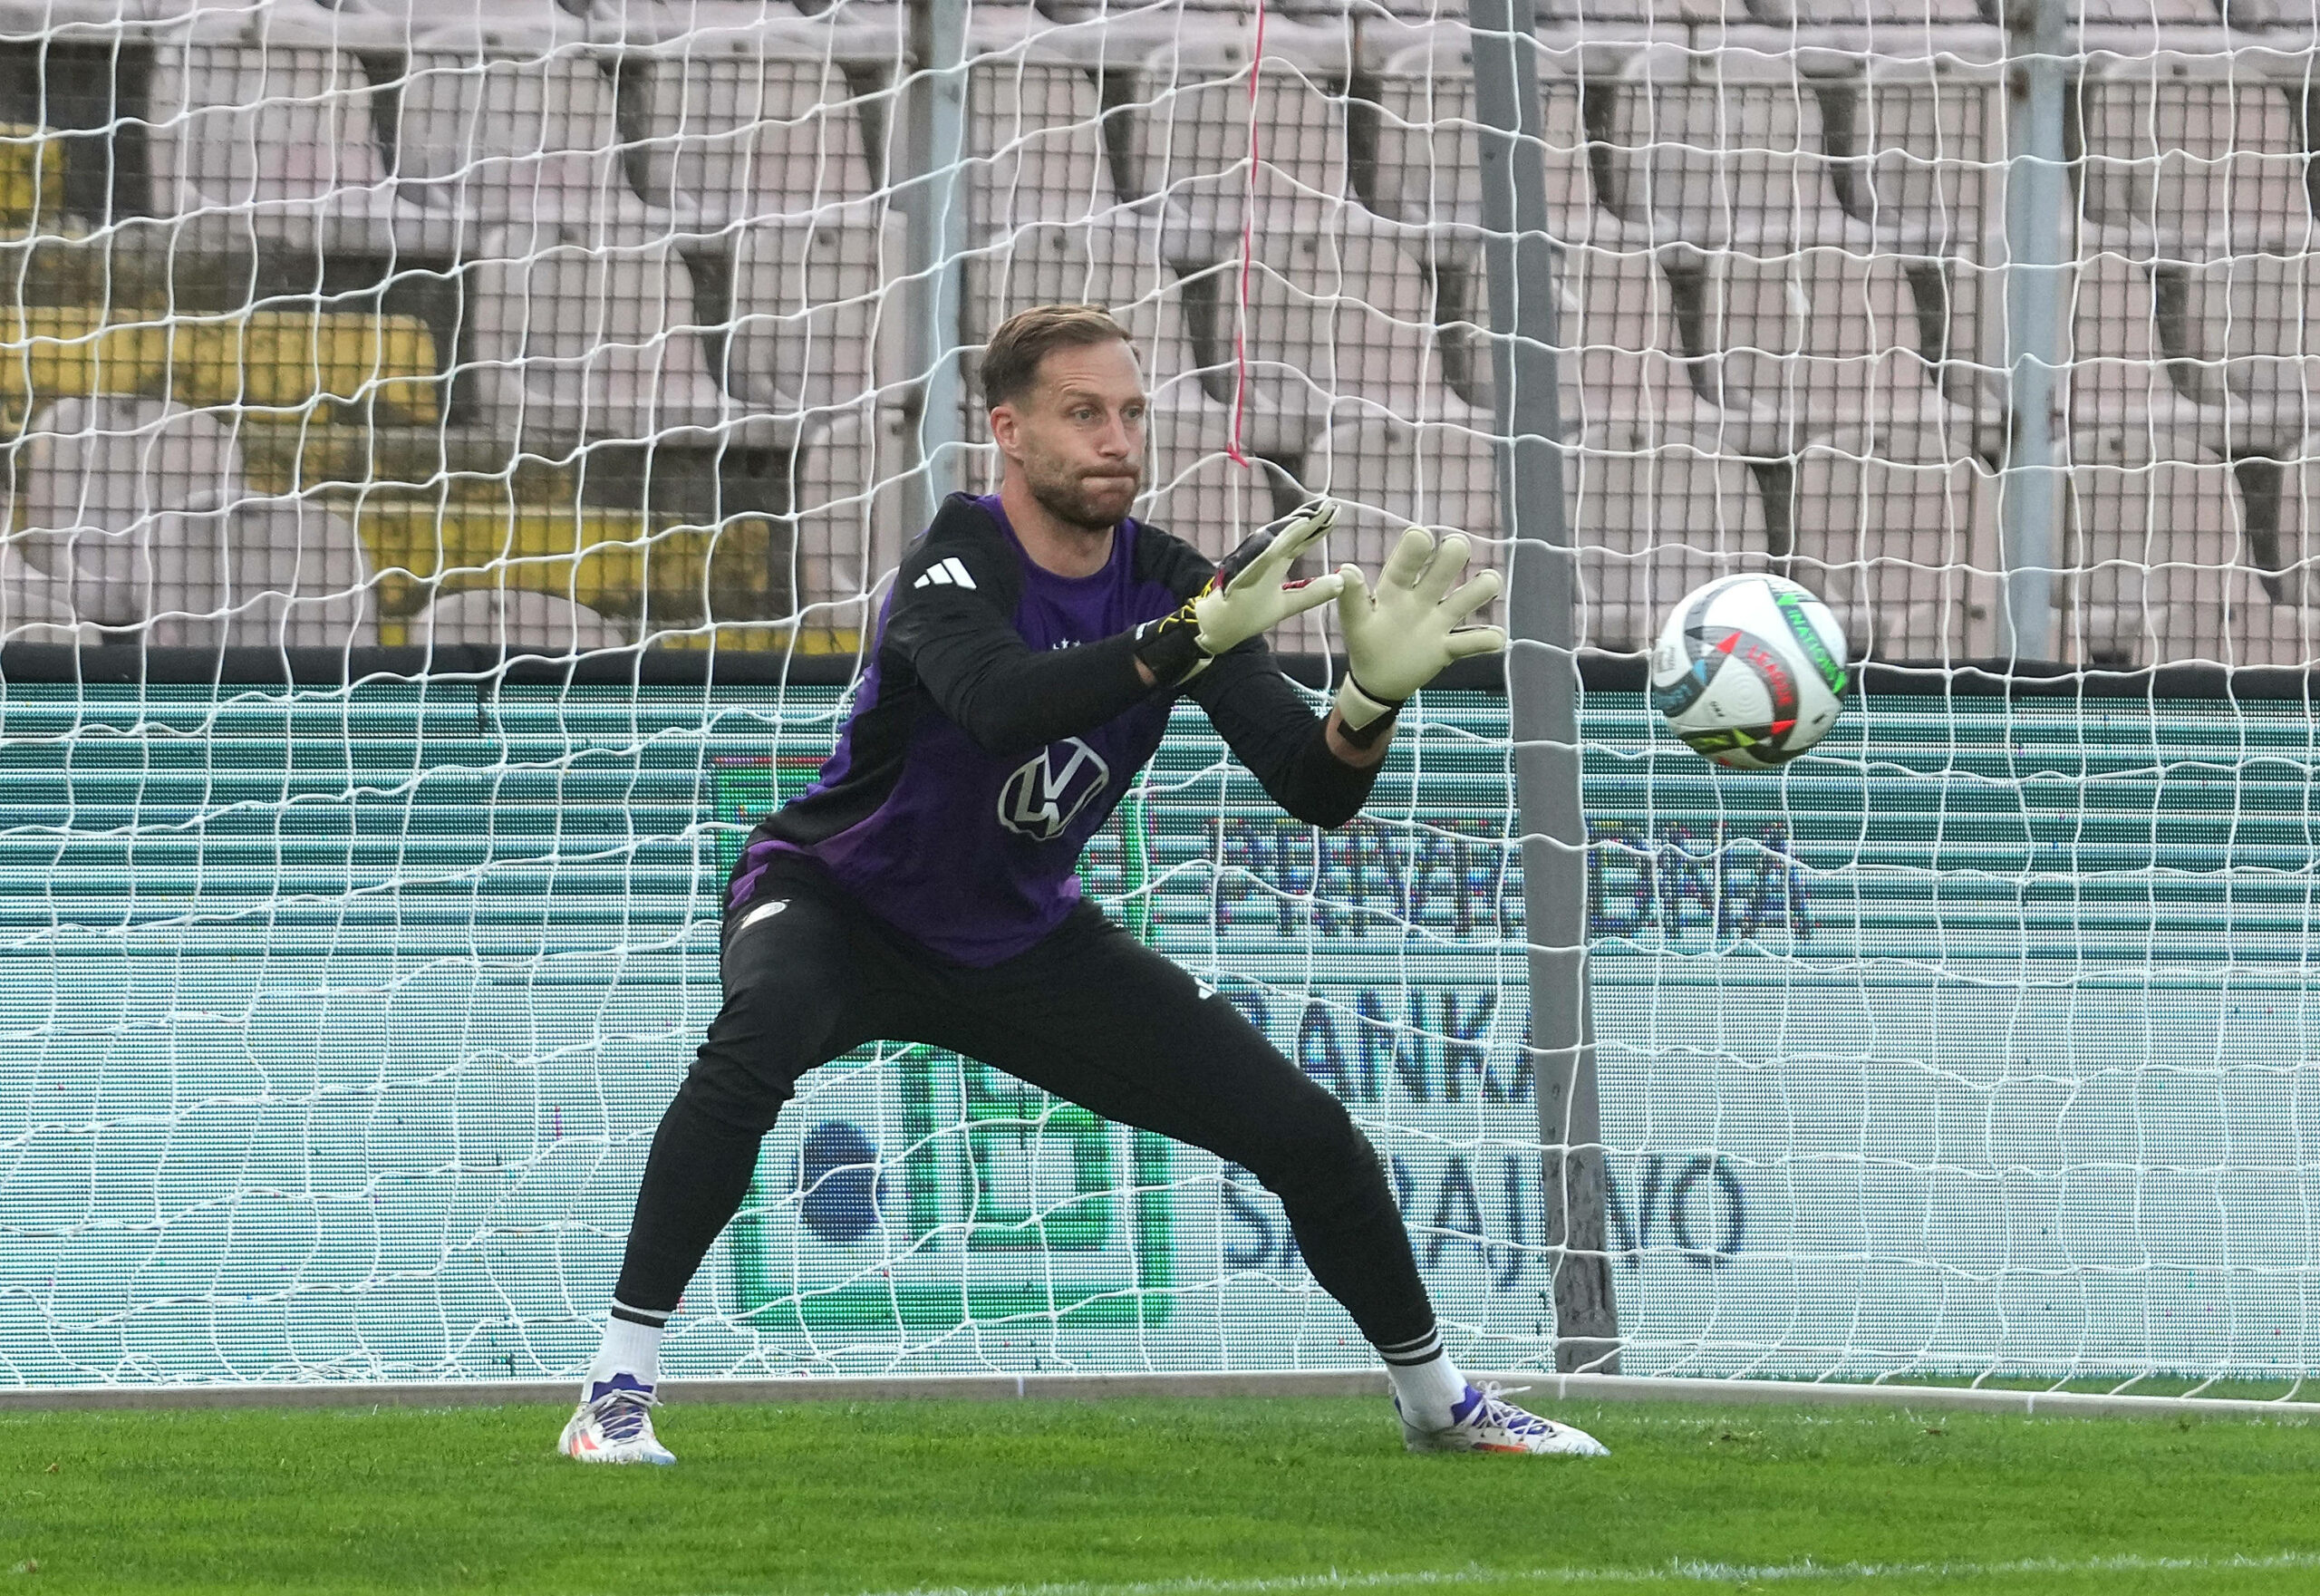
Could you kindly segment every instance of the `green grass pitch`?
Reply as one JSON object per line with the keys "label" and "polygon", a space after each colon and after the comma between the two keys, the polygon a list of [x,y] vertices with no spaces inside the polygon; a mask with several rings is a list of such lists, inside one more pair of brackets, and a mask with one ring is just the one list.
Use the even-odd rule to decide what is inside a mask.
{"label": "green grass pitch", "polygon": [[1561,1408],[1614,1448],[1605,1461],[1406,1455],[1381,1399],[671,1406],[661,1416],[678,1468],[586,1468],[552,1455],[560,1408],[267,1410],[0,1414],[0,1591],[874,1592],[1041,1587],[1190,1596],[1345,1589],[1369,1591],[2189,1592],[2320,1591],[2320,1426],[2236,1418],[2076,1419],[1873,1409],[1714,1408],[1673,1403]]}

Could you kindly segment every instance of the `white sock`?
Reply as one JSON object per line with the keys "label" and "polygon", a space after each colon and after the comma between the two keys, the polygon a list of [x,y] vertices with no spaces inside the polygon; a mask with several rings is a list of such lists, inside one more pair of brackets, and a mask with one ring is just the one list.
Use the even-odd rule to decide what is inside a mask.
{"label": "white sock", "polygon": [[1455,1407],[1466,1394],[1466,1381],[1447,1356],[1437,1330],[1414,1341],[1392,1348],[1378,1348],[1401,1411],[1410,1424],[1423,1429],[1444,1429],[1455,1423]]}
{"label": "white sock", "polygon": [[606,1322],[603,1341],[587,1376],[592,1397],[597,1386],[609,1383],[624,1373],[648,1389],[657,1384],[659,1370],[659,1348],[666,1329],[667,1314],[633,1309],[615,1301]]}

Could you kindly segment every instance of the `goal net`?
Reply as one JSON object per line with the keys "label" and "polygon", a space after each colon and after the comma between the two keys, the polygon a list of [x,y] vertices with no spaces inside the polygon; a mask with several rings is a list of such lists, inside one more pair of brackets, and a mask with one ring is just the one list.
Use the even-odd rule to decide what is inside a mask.
{"label": "goal net", "polygon": [[[850,705],[892,566],[942,492],[995,485],[976,362],[998,322],[1031,304],[1100,302],[1131,332],[1152,395],[1143,516],[1216,553],[1318,492],[1348,506],[1327,556],[1375,567],[1404,524],[1470,532],[1494,565],[1562,539],[1574,550],[1603,1253],[1627,1374],[1987,1379],[2294,1392],[2320,1340],[2320,1095],[2311,1005],[2312,605],[2315,26],[2286,0],[2110,0],[2007,13],[1952,0],[1554,0],[1524,45],[1548,191],[1565,525],[1508,527],[1475,52],[1463,9],[1412,4],[682,0],[13,0],[0,10],[0,420],[10,511],[0,564],[0,1384],[506,1378],[573,1373],[594,1348],[649,1135],[715,1006],[719,889],[748,824],[812,779]],[[1457,1356],[1472,1368],[1554,1368],[1559,1264],[1531,1022],[1516,759],[1502,685],[1475,675],[1414,705],[1365,817],[1329,835],[1287,821],[1191,709],[1088,856],[1090,895],[1236,1005],[1348,1106],[1381,1151]],[[806,1081],[668,1345],[673,1375],[1363,1369],[1373,1360],[1246,1171],[1100,1120],[951,1054],[894,1044],[854,1053]],[[1779,774],[1720,773],[1657,730],[1641,658],[1669,603],[1714,575],[1777,570],[1824,595],[1867,666],[1835,735]],[[1333,637],[1323,617],[1277,639],[1321,706]]]}

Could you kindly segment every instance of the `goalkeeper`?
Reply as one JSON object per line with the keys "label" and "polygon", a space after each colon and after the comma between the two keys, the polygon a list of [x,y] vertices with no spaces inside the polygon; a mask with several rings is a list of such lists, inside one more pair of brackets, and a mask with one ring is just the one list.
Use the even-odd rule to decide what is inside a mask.
{"label": "goalkeeper", "polygon": [[[1300,1071],[1230,1005],[1085,902],[1074,870],[1081,851],[1161,743],[1174,699],[1188,693],[1282,808],[1309,824],[1342,826],[1367,799],[1401,702],[1457,657],[1503,650],[1496,628],[1456,629],[1500,590],[1494,572],[1463,583],[1467,541],[1406,531],[1371,593],[1358,569],[1290,584],[1290,566],[1330,528],[1336,507],[1320,502],[1214,568],[1179,539],[1127,517],[1142,473],[1145,400],[1127,334],[1099,307],[1055,305],[1013,316],[990,340],[981,375],[1004,475],[996,496],[952,496],[902,560],[851,716],[816,783],[756,828],[730,883],[720,962],[723,1003],[651,1145],[602,1348],[559,1445],[569,1456],[599,1462],[673,1462],[651,1426],[660,1339],[689,1282],[747,1194],[763,1138],[806,1072],[872,1040],[920,1042],[961,1052],[1115,1120],[1180,1138],[1247,1167],[1281,1200],[1310,1272],[1346,1309],[1385,1362],[1410,1448],[1595,1454],[1597,1442],[1468,1384],[1450,1363],[1378,1156],[1338,1100]],[[1350,666],[1327,721],[1316,721],[1266,651],[1270,628],[1335,599]]]}

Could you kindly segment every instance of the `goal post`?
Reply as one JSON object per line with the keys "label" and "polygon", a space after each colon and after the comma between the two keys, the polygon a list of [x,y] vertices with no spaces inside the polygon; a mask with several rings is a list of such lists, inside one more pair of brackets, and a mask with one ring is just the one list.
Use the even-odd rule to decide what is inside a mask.
{"label": "goal post", "polygon": [[[2315,383],[2314,19],[2277,2],[1912,0],[1363,0],[1362,5],[1092,0],[27,0],[0,9],[0,1388],[531,1380],[569,1377],[594,1349],[650,1134],[715,1005],[719,889],[750,822],[811,780],[858,697],[887,577],[940,490],[994,482],[975,369],[992,328],[1027,304],[1103,303],[1132,336],[1151,394],[1145,516],[1214,554],[1318,492],[1347,507],[1325,556],[1375,566],[1403,525],[1463,530],[1508,578],[1509,660],[1459,669],[1411,706],[1365,815],[1326,834],[1287,820],[1191,708],[1086,856],[1087,892],[1341,1097],[1380,1152],[1454,1350],[1469,1367],[1659,1380],[1929,1381],[2298,1394],[2320,1338],[2320,1020],[2311,1001]],[[807,1080],[668,1342],[674,1378],[1350,1373],[1374,1362],[1248,1173],[1071,1109],[952,1054],[865,1048]],[[1777,774],[1721,773],[1665,734],[1645,692],[1643,653],[1675,597],[1735,570],[1793,576],[1846,623],[1857,689],[1830,740]],[[1341,669],[1325,614],[1277,640],[1317,710]]]}
{"label": "goal post", "polygon": [[1475,0],[1470,18],[1491,324],[1498,497],[1507,537],[1509,650],[1505,675],[1516,760],[1531,991],[1531,1049],[1542,1150],[1543,1243],[1552,1261],[1557,1369],[1617,1374],[1617,1316],[1605,1239],[1603,1156],[1587,971],[1586,827],[1580,769],[1574,548],[1565,518],[1553,262],[1531,0]]}

